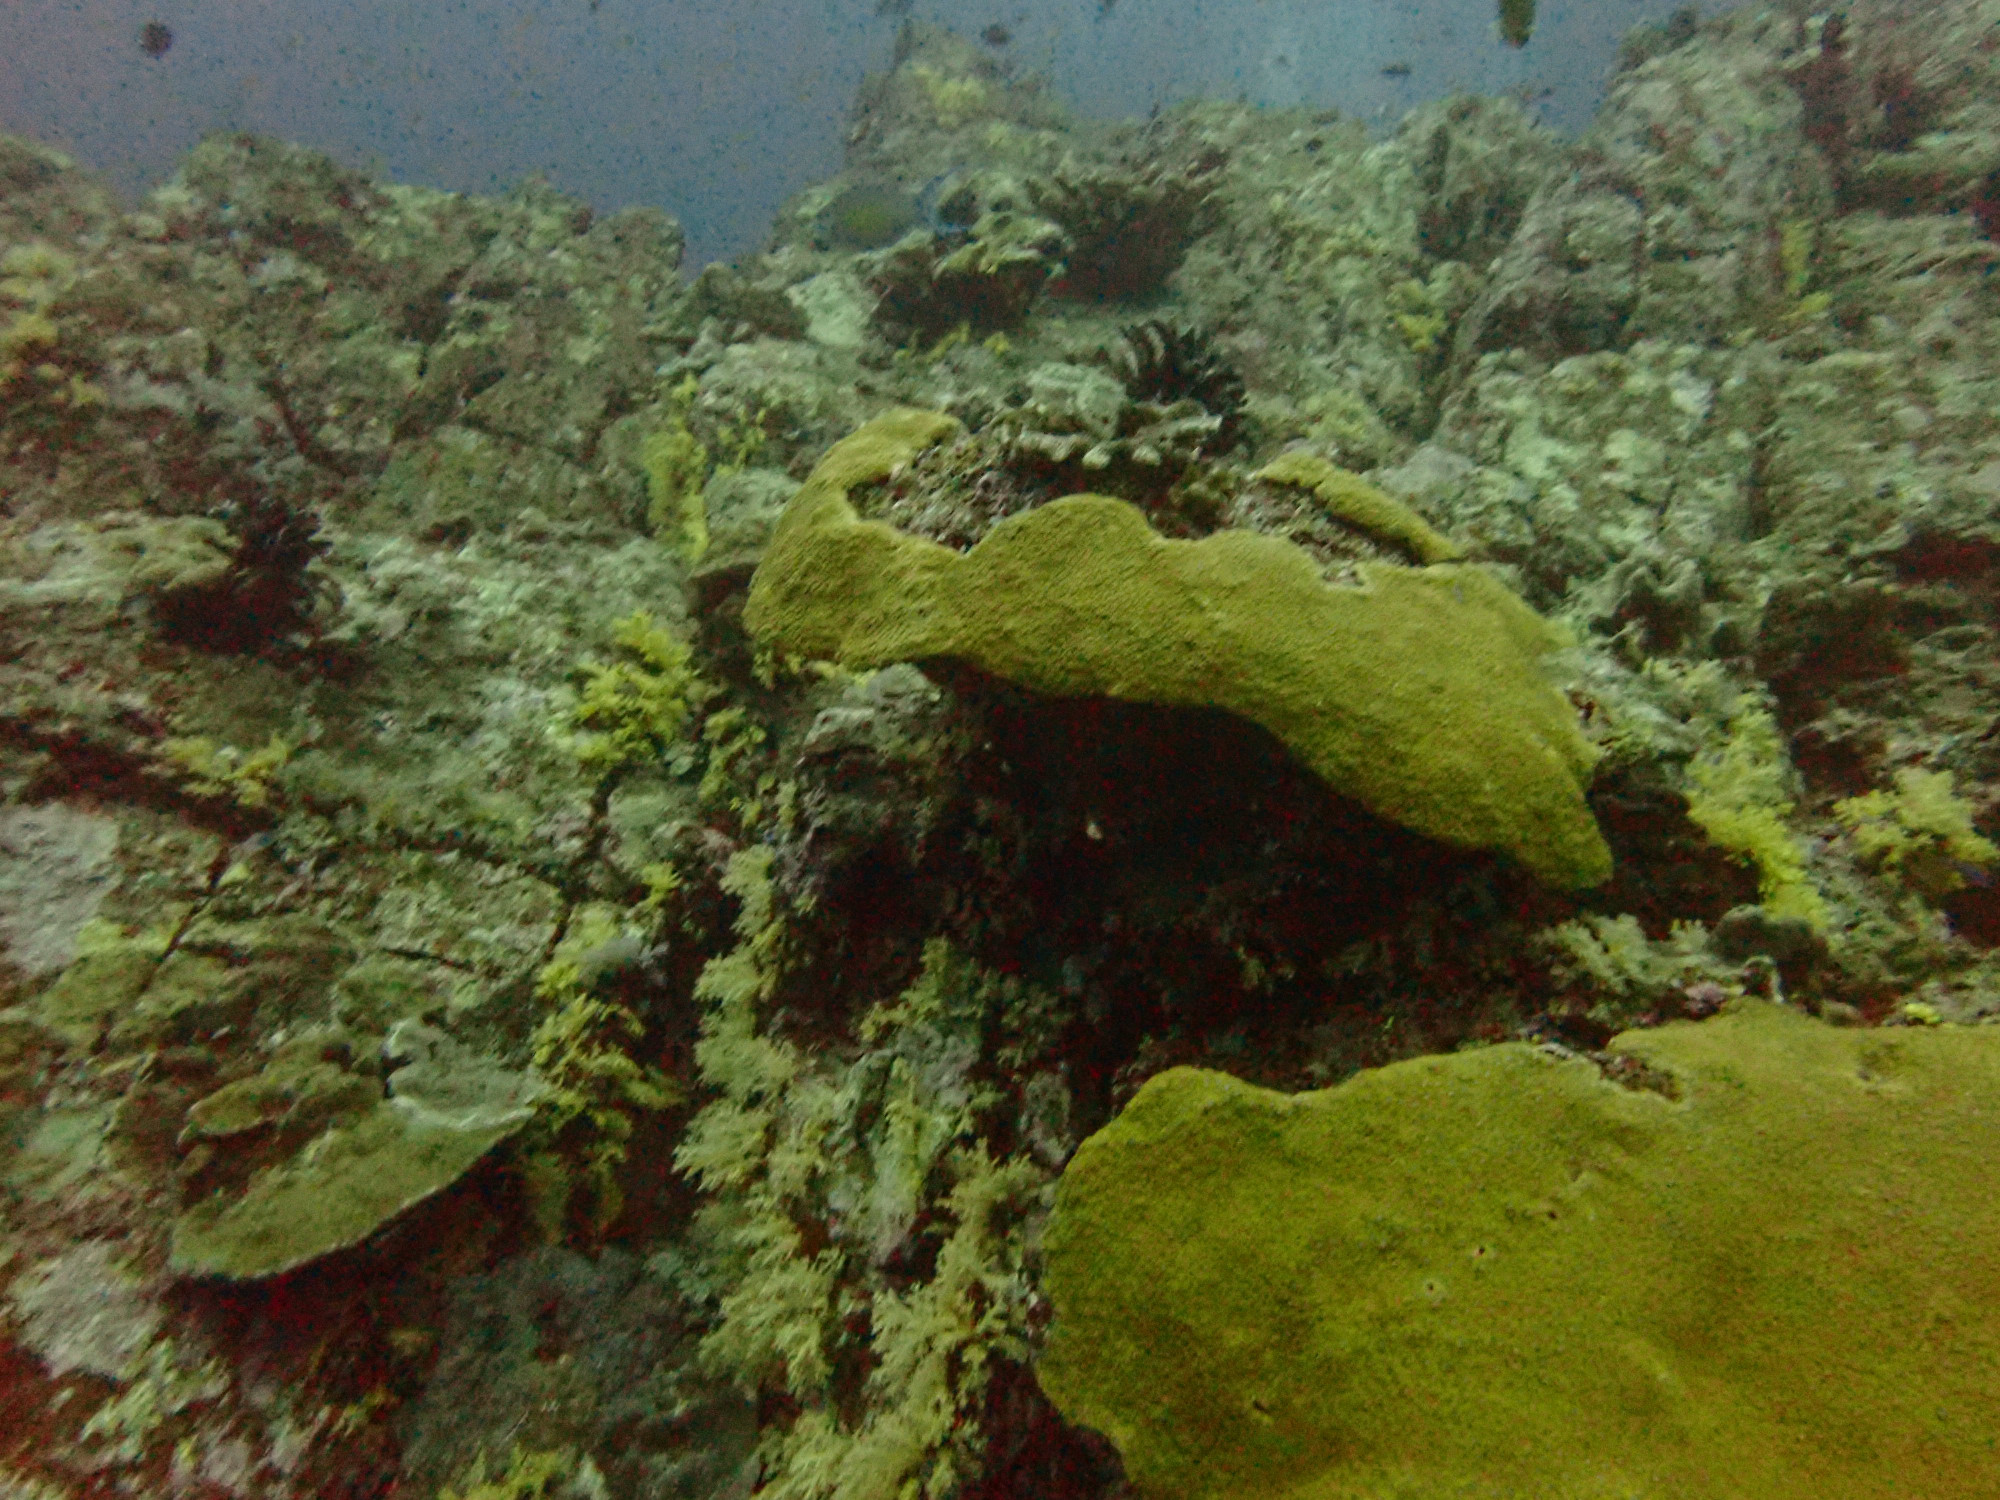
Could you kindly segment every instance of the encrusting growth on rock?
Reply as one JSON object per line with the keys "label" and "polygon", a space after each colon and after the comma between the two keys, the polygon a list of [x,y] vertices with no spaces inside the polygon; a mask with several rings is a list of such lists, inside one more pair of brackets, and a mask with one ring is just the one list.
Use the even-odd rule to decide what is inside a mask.
{"label": "encrusting growth on rock", "polygon": [[[1100,495],[1072,495],[1005,520],[966,554],[859,517],[846,496],[957,430],[943,415],[905,409],[877,419],[833,448],[794,498],[753,581],[744,620],[755,636],[784,651],[862,668],[901,660],[958,659],[1042,693],[1221,708],[1269,729],[1334,789],[1388,818],[1449,844],[1505,851],[1553,886],[1590,886],[1608,877],[1611,858],[1582,795],[1595,755],[1577,730],[1569,703],[1542,676],[1539,659],[1565,639],[1482,568],[1441,564],[1417,569],[1362,564],[1360,588],[1328,586],[1310,557],[1288,542],[1246,531],[1222,531],[1192,542],[1160,538],[1133,505]],[[1411,515],[1401,527],[1434,555],[1444,543]]]}

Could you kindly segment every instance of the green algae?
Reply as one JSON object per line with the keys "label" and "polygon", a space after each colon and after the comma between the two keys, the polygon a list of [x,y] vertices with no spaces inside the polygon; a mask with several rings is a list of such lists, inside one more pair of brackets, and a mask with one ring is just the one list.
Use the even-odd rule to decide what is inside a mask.
{"label": "green algae", "polygon": [[706,1009],[695,1059],[711,1096],[675,1151],[676,1166],[711,1195],[692,1232],[720,1294],[700,1360],[746,1393],[783,1391],[795,1414],[763,1428],[761,1493],[775,1500],[950,1500],[981,1472],[997,1369],[1027,1360],[1033,1311],[1031,1225],[1045,1209],[1052,1172],[1046,1162],[993,1145],[1019,1135],[1007,1122],[1009,1095],[982,1082],[985,1056],[1017,1059],[1048,1047],[1053,999],[976,964],[939,939],[925,945],[920,976],[898,995],[871,1006],[854,1027],[864,1050],[852,1058],[798,1046],[771,1021],[771,1002],[783,979],[787,918],[773,885],[771,850],[751,847],[732,857],[724,888],[740,902],[737,947],[707,963],[695,990]]}
{"label": "green algae", "polygon": [[1796,805],[1791,785],[1795,778],[1781,731],[1770,712],[1758,705],[1739,707],[1728,720],[1724,739],[1699,753],[1689,768],[1686,794],[1689,816],[1715,845],[1758,870],[1761,901],[1775,916],[1801,918],[1820,930],[1827,925],[1826,903],[1813,882],[1805,850],[1788,824]]}
{"label": "green algae", "polygon": [[1935,900],[1965,886],[1968,872],[1982,871],[2000,858],[2000,849],[1976,830],[1974,806],[1956,791],[1953,773],[1906,766],[1895,771],[1892,790],[1874,790],[1836,803],[1833,810],[1864,861],[1884,871],[1909,888]]}
{"label": "green algae", "polygon": [[2000,1421],[1990,1400],[2000,1332],[1991,1294],[2000,1263],[2000,1033],[1973,1028],[1840,1031],[1764,1002],[1740,1002],[1715,1020],[1622,1035],[1611,1048],[1655,1088],[1621,1088],[1588,1062],[1517,1044],[1393,1064],[1322,1092],[1290,1097],[1208,1072],[1178,1068],[1151,1079],[1114,1123],[1083,1144],[1062,1180],[1046,1244],[1055,1321],[1039,1379],[1067,1417],[1113,1438],[1141,1495],[1186,1497],[1536,1496],[1544,1500],[1976,1494],[2000,1491]]}
{"label": "green algae", "polygon": [[1281,539],[1234,530],[1187,542],[1159,537],[1133,505],[1099,495],[1073,495],[1005,520],[967,554],[859,517],[847,496],[958,429],[949,416],[904,409],[880,417],[829,451],[789,506],[753,581],[744,621],[765,644],[858,668],[937,658],[959,658],[1038,692],[1220,708],[1268,728],[1328,784],[1385,817],[1452,845],[1506,851],[1542,879],[1559,886],[1592,886],[1608,876],[1611,858],[1583,797],[1594,755],[1577,730],[1569,703],[1543,678],[1538,659],[1564,639],[1488,573],[1472,566],[1360,567],[1361,587],[1330,586],[1306,553]]}
{"label": "green algae", "polygon": [[311,1047],[278,1058],[257,1073],[223,1086],[189,1107],[182,1133],[183,1142],[226,1139],[270,1127],[293,1129],[367,1110],[380,1098],[380,1083],[317,1057]]}

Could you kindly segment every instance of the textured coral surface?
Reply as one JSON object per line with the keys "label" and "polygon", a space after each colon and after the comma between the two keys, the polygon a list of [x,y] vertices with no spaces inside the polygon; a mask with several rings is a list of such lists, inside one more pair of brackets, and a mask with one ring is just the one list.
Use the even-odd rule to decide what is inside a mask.
{"label": "textured coral surface", "polygon": [[853,668],[955,657],[1042,693],[1224,708],[1269,729],[1333,787],[1384,816],[1456,845],[1500,848],[1555,885],[1594,885],[1609,876],[1610,856],[1582,799],[1592,757],[1567,703],[1541,676],[1536,659],[1562,639],[1489,575],[1477,569],[1364,567],[1360,588],[1329,587],[1305,552],[1283,541],[1232,529],[1193,542],[1159,538],[1133,506],[1101,495],[1074,494],[1003,523],[966,554],[859,519],[845,498],[852,485],[881,478],[950,429],[944,419],[898,412],[837,445],[801,488],[753,582],[745,621],[760,638],[801,655],[834,658]]}
{"label": "textured coral surface", "polygon": [[1615,1038],[1609,1056],[1637,1067],[1622,1083],[1586,1061],[1515,1044],[1366,1071],[1329,1091],[1288,1096],[1184,1068],[1151,1079],[1116,1122],[1084,1143],[1062,1179],[1046,1245],[1055,1324],[1038,1374],[1068,1416],[1114,1436],[1141,1494],[1185,1497],[1487,1494],[1761,1497],[1980,1494],[2000,1483],[1992,1394],[2000,1325],[1989,1291],[1999,1270],[2000,1036],[1984,1029],[1842,1034],[1762,1002],[1744,1002],[1716,1019]]}

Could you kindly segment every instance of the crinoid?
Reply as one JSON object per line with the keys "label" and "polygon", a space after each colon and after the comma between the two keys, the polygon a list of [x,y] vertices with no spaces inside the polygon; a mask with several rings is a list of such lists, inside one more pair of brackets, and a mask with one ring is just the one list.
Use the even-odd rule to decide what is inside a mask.
{"label": "crinoid", "polygon": [[1132,403],[1167,407],[1183,401],[1194,401],[1219,422],[1213,437],[1204,445],[1211,453],[1231,448],[1239,435],[1246,387],[1241,375],[1219,354],[1205,330],[1181,328],[1160,320],[1148,320],[1122,329],[1119,343],[1106,352],[1106,363],[1124,386]]}
{"label": "crinoid", "polygon": [[228,569],[200,586],[179,590],[159,601],[158,608],[166,636],[183,644],[224,654],[245,654],[281,648],[289,637],[312,633],[314,606],[323,600],[328,583],[311,568],[331,547],[320,531],[321,517],[310,504],[246,479],[229,485],[208,514],[225,527],[235,547]]}

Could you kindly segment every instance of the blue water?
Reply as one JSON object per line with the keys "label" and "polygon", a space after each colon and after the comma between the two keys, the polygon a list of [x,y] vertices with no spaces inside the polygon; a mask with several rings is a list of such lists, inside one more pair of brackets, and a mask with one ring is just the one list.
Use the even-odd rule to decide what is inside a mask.
{"label": "blue water", "polygon": [[[688,267],[756,249],[782,199],[839,168],[844,120],[863,72],[887,65],[897,21],[868,0],[749,0],[733,5],[674,0],[312,0],[13,0],[0,7],[0,128],[54,142],[132,193],[163,177],[179,154],[209,130],[251,130],[297,141],[400,180],[467,191],[495,192],[536,171],[603,210],[638,201],[668,208],[689,232]],[[1011,38],[995,55],[1048,77],[1057,95],[1080,115],[1117,118],[1194,95],[1339,107],[1385,128],[1414,103],[1456,90],[1524,92],[1557,128],[1580,129],[1594,107],[1619,38],[1632,25],[1672,13],[1678,0],[1544,0],[1534,42],[1518,52],[1497,41],[1491,0],[1118,0],[1106,11],[1097,0],[942,0],[909,10],[972,36],[998,22]],[[172,47],[149,59],[138,40],[149,20],[170,28]]]}

